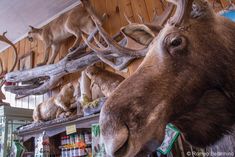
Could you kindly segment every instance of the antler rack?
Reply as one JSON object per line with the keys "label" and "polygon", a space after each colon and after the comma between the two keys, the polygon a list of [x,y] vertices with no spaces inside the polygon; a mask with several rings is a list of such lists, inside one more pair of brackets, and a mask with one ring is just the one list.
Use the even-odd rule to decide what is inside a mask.
{"label": "antler rack", "polygon": [[[111,37],[102,27],[100,21],[94,14],[88,1],[89,0],[82,0],[82,2],[92,18],[97,28],[89,35],[87,39],[83,36],[85,43],[75,50],[71,52],[60,61],[58,63],[51,65],[46,65],[32,69],[27,70],[8,73],[5,77],[6,81],[16,83],[18,84],[11,86],[6,86],[5,90],[16,94],[25,96],[42,94],[52,89],[60,84],[60,81],[65,75],[76,72],[81,71],[86,67],[95,63],[100,62],[104,62],[112,67],[117,70],[121,70],[127,67],[134,59],[144,57],[148,51],[148,47],[144,47],[143,49],[139,50],[135,50],[125,47],[127,40],[125,36],[120,32],[115,36]],[[172,6],[169,6],[162,16],[158,18],[154,18],[154,23],[158,23],[158,21],[161,21],[160,26],[156,26],[160,30],[163,24],[169,16],[172,10]],[[102,42],[98,41],[95,36],[98,32],[102,38]],[[19,85],[21,82],[23,86]],[[90,49],[86,48],[89,47]]]}

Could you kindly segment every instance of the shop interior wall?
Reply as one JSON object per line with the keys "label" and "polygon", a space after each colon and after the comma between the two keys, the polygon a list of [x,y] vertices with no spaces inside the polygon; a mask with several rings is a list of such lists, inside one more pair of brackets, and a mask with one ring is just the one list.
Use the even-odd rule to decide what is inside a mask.
{"label": "shop interior wall", "polygon": [[[100,0],[91,0],[92,4],[96,11],[100,16],[105,13],[109,16],[104,23],[104,27],[106,31],[110,33],[111,35],[117,33],[121,27],[127,25],[127,21],[125,19],[124,12],[130,20],[134,22],[140,22],[138,15],[141,15],[145,21],[150,21],[153,17],[155,9],[159,15],[163,11],[165,2],[163,2],[160,0]],[[11,103],[11,106],[19,107],[24,108],[34,108],[38,104],[59,92],[59,88],[49,92],[43,95],[33,96],[26,97],[15,101],[15,95],[10,93],[6,92],[6,100]],[[29,42],[26,38],[16,43],[17,48],[19,57],[20,57],[32,51],[34,52],[34,66],[39,63],[42,62],[44,54],[43,53],[43,45],[41,41]],[[9,48],[4,51],[0,53],[0,56],[3,62],[4,70],[9,70],[14,62],[12,57],[13,53],[13,48]],[[74,39],[70,38],[69,40],[65,41],[60,50],[60,52],[56,59],[57,62],[66,55],[68,49],[72,44]],[[136,69],[141,61],[142,60],[138,60],[130,65],[127,72],[121,72],[122,75],[126,77],[130,76]],[[70,82],[76,83],[79,77],[79,73],[78,73],[68,75],[63,79],[65,83]],[[228,4],[227,0],[211,0],[212,3],[217,4],[216,9],[219,10],[226,7]],[[108,69],[113,70],[105,66],[103,67]],[[18,70],[18,66],[17,66],[15,70]]]}

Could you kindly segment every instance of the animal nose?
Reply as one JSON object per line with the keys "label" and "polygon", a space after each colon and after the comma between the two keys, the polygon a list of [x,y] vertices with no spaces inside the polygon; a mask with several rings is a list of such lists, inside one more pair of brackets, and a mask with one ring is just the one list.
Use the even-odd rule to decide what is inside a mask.
{"label": "animal nose", "polygon": [[[104,143],[107,154],[113,157],[114,156],[120,156],[117,154],[124,153],[127,148],[128,142],[129,132],[127,127],[125,126],[120,129],[116,129],[112,131],[108,132],[102,132],[102,129],[101,131],[101,137]],[[102,128],[102,126],[100,127]],[[108,130],[110,130],[109,128]]]}
{"label": "animal nose", "polygon": [[33,38],[32,37],[28,37],[28,39],[31,43],[33,40]]}

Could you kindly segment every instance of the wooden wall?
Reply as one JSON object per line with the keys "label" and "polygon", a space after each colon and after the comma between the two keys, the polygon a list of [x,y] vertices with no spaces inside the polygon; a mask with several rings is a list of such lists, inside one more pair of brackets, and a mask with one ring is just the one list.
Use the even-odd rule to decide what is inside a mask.
{"label": "wooden wall", "polygon": [[[97,0],[91,0],[93,6],[97,12],[100,16],[104,13],[108,14],[108,18],[104,24],[104,29],[111,34],[117,33],[122,26],[127,25],[127,22],[124,17],[124,13],[134,22],[139,22],[139,18],[138,15],[141,15],[145,21],[150,21],[153,17],[154,10],[156,9],[158,15],[163,11],[165,2],[163,2],[160,0],[101,0],[103,1]],[[30,42],[26,39],[24,39],[15,44],[19,53],[19,57],[23,56],[31,51],[35,51],[34,62],[34,66],[39,63],[43,60],[43,46],[41,41]],[[57,93],[58,89],[39,96],[32,96],[24,98],[19,100],[15,100],[15,94],[6,93],[7,101],[11,103],[12,106],[18,107],[29,108],[33,108],[39,103],[56,93]],[[2,52],[0,56],[3,61],[4,69],[8,70],[11,68],[13,61],[12,57],[13,53],[13,49],[9,48]],[[73,39],[71,38],[62,45],[60,52],[56,60],[57,61],[65,56],[69,47],[72,45]],[[210,0],[214,5],[217,11],[227,6],[228,2],[225,0]],[[120,73],[124,76],[127,77],[135,71],[141,61],[139,60],[133,63],[128,69],[127,73]],[[65,77],[64,80],[67,82],[71,82],[71,81],[75,83],[79,77],[79,74],[72,74]]]}

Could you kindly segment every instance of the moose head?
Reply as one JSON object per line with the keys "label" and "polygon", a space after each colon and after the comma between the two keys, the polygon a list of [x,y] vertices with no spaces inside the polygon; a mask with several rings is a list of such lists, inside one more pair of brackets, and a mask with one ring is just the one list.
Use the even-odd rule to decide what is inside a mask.
{"label": "moose head", "polygon": [[141,29],[141,40],[137,39],[140,28],[134,27],[129,35],[143,44],[151,40],[151,42],[148,47],[148,51],[143,61],[134,74],[121,83],[105,103],[100,115],[101,135],[107,151],[109,155],[116,157],[129,157],[136,156],[147,142],[154,140],[162,142],[164,136],[165,128],[168,123],[172,123],[180,130],[183,137],[188,143],[198,147],[205,147],[213,144],[221,138],[224,134],[228,134],[231,130],[232,126],[235,122],[235,48],[235,23],[215,14],[206,1],[202,0],[168,0],[177,6],[175,13],[167,22],[156,37],[150,29]]}

